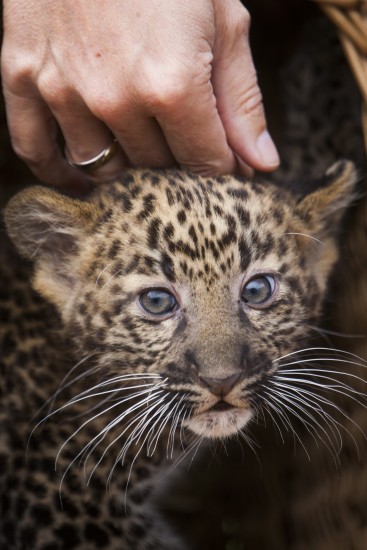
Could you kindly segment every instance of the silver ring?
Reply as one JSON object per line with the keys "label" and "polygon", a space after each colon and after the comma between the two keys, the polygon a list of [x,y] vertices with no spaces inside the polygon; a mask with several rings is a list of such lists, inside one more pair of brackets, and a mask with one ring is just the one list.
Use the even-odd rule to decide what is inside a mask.
{"label": "silver ring", "polygon": [[88,160],[80,162],[76,162],[71,160],[70,156],[70,152],[66,144],[64,150],[65,158],[72,167],[77,169],[83,172],[91,172],[101,167],[107,163],[113,156],[117,149],[117,141],[115,137],[112,142],[96,156]]}

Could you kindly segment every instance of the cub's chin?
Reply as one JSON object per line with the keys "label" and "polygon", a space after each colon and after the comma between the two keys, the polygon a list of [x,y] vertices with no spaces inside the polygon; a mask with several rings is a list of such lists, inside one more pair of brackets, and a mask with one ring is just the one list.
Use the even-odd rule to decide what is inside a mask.
{"label": "cub's chin", "polygon": [[242,409],[233,407],[226,409],[228,410],[213,407],[213,408],[199,414],[185,421],[183,425],[197,435],[205,437],[209,439],[224,439],[237,433],[245,427],[253,416],[253,412],[249,409]]}

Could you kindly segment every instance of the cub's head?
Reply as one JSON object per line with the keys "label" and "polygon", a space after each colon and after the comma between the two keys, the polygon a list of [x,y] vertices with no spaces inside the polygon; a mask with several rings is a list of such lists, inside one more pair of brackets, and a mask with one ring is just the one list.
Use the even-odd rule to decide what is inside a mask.
{"label": "cub's head", "polygon": [[150,381],[151,401],[145,397],[141,400],[157,420],[158,413],[177,427],[182,423],[195,433],[211,438],[226,437],[242,429],[265,400],[269,383],[280,367],[284,357],[305,345],[305,340],[319,313],[329,274],[337,259],[337,233],[343,213],[352,200],[356,177],[352,163],[341,162],[329,169],[323,178],[297,195],[267,183],[242,181],[231,176],[207,179],[175,171],[161,172],[129,171],[120,182],[100,186],[87,201],[75,200],[43,187],[28,188],[13,199],[5,211],[7,228],[20,253],[34,261],[34,288],[58,308],[65,329],[76,347],[79,358],[94,357],[103,380],[136,386],[137,379]]}

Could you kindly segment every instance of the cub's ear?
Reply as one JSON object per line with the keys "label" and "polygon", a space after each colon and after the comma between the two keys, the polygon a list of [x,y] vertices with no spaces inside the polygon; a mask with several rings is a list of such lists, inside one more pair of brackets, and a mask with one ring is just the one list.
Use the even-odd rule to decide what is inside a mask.
{"label": "cub's ear", "polygon": [[15,196],[9,203],[5,210],[5,224],[9,235],[20,253],[29,259],[36,260],[49,256],[58,257],[72,254],[78,247],[78,242],[88,230],[97,217],[97,210],[95,205],[67,197],[44,187],[39,186],[26,189]]}
{"label": "cub's ear", "polygon": [[342,218],[346,210],[356,198],[357,194],[355,190],[358,179],[358,175],[353,162],[343,160],[333,164],[326,172],[324,176],[319,180],[310,185],[310,192],[303,197],[298,204],[297,211],[305,220],[307,224],[311,226],[315,233],[321,236],[336,233]]}
{"label": "cub's ear", "polygon": [[78,270],[75,264],[78,250],[83,246],[84,238],[89,232],[93,222],[97,219],[98,211],[95,205],[90,203],[72,199],[43,187],[34,187],[22,191],[11,200],[5,211],[5,224],[9,235],[21,254],[35,262],[33,284],[35,289],[58,308],[62,315],[71,293],[78,281]]}

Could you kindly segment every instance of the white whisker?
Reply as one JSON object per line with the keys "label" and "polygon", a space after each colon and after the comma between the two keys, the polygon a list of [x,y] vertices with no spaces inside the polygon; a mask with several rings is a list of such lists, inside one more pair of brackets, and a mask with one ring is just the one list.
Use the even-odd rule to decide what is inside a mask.
{"label": "white whisker", "polygon": [[[271,399],[283,408],[287,410],[301,422],[314,441],[317,446],[318,443],[315,434],[312,432],[317,432],[313,426],[306,420],[294,409],[288,401],[288,405],[282,400],[278,397],[275,396],[272,389]],[[309,459],[310,459],[309,455],[304,445],[299,436],[293,427],[288,418],[288,422],[294,434],[297,439],[301,444],[305,451]],[[270,394],[267,395],[270,396]]]}
{"label": "white whisker", "polygon": [[287,232],[283,234],[286,235],[302,236],[311,239],[314,241],[315,241],[321,245],[324,246],[324,243],[315,237],[311,235],[297,232]]}
{"label": "white whisker", "polygon": [[[334,352],[340,354],[340,357],[346,356],[351,357],[358,360],[363,365],[367,365],[367,361],[355,354],[351,352],[344,350],[336,348],[328,347],[310,347],[308,348],[300,349],[286,354],[278,358],[275,362],[280,363],[284,359],[302,354],[306,353],[315,352],[325,352],[329,353]],[[331,357],[328,358],[331,359]]]}
{"label": "white whisker", "polygon": [[95,283],[95,288],[97,288],[99,281],[99,280],[103,273],[113,265],[113,262],[111,262],[105,266],[100,272],[97,277]]}
{"label": "white whisker", "polygon": [[[306,417],[313,421],[315,425],[323,432],[335,452],[336,450],[332,441],[328,433],[322,425],[316,420],[315,416],[303,407],[309,407],[313,413],[317,414],[331,427],[331,431],[336,438],[334,430],[335,429],[338,436],[337,440],[338,448],[338,455],[342,447],[342,438],[337,426],[336,425],[334,420],[315,402],[307,398],[303,393],[301,398],[298,391],[297,393],[293,387],[291,391],[286,391],[283,384],[280,392],[273,390],[278,396],[294,406],[298,410],[302,412],[306,415]],[[318,432],[313,426],[315,432],[321,441],[324,441]],[[311,408],[311,402],[315,406]],[[325,419],[330,420],[327,423]],[[308,426],[312,425],[307,422]],[[316,439],[315,442],[317,444]]]}
{"label": "white whisker", "polygon": [[104,288],[110,283],[113,278],[122,273],[123,273],[124,270],[122,269],[118,271],[111,275],[110,277],[105,283],[102,288]]}
{"label": "white whisker", "polygon": [[362,339],[366,338],[366,335],[362,334],[357,334],[343,333],[325,329],[323,328],[317,327],[310,325],[307,327],[317,332],[318,334],[323,335],[323,334],[353,339]]}
{"label": "white whisker", "polygon": [[[70,435],[62,445],[59,450],[57,454],[55,464],[57,464],[60,455],[63,450],[69,441],[75,437],[79,432],[89,424],[98,418],[103,415],[127,401],[141,396],[147,393],[150,393],[150,389],[140,392],[136,392],[121,400],[107,408],[90,418],[86,421],[76,430]],[[122,417],[128,414],[133,411],[135,406],[141,405],[142,402],[139,402],[138,404],[126,410],[122,413]],[[109,424],[109,426],[117,422],[116,418],[114,421]],[[151,399],[149,395],[145,400]],[[162,393],[159,389],[157,393]],[[107,430],[105,428],[103,431]]]}

